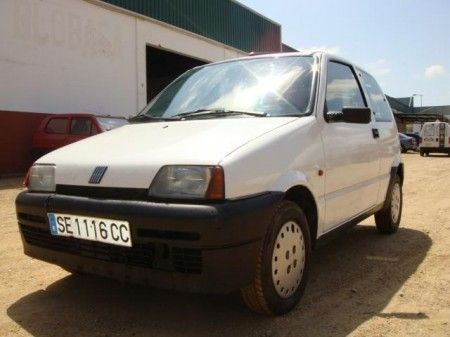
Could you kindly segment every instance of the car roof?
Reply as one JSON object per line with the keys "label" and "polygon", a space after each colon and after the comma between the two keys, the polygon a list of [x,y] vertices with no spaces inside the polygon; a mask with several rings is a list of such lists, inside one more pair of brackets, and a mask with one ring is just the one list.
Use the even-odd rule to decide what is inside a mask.
{"label": "car roof", "polygon": [[200,68],[207,67],[211,65],[219,64],[237,61],[242,60],[258,59],[271,58],[277,58],[297,56],[315,56],[326,61],[331,60],[351,65],[356,68],[363,71],[369,73],[363,69],[363,68],[344,58],[335,54],[323,51],[312,51],[304,52],[299,51],[299,52],[272,53],[264,54],[257,54],[236,58],[220,61],[203,65],[195,68]]}

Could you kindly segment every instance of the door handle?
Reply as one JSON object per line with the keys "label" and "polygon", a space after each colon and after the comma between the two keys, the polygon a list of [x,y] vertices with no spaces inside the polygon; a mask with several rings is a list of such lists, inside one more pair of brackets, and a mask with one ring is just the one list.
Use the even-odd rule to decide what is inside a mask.
{"label": "door handle", "polygon": [[379,136],[379,130],[375,128],[372,129],[373,138],[379,138],[380,134]]}

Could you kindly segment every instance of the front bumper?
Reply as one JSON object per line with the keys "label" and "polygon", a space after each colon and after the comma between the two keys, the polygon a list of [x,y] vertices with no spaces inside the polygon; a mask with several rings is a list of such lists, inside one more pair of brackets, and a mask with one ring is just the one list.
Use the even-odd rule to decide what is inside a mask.
{"label": "front bumper", "polygon": [[[282,193],[268,193],[250,198],[211,204],[177,204],[121,200],[110,200],[54,194],[22,192],[16,199],[16,210],[25,253],[32,257],[59,265],[66,269],[97,274],[138,283],[142,283],[163,288],[209,293],[223,293],[238,289],[252,282],[254,278],[256,265],[262,242],[274,209],[283,196]],[[133,247],[121,247],[95,242],[51,235],[47,218],[47,212],[62,213],[130,221],[130,225]]]}

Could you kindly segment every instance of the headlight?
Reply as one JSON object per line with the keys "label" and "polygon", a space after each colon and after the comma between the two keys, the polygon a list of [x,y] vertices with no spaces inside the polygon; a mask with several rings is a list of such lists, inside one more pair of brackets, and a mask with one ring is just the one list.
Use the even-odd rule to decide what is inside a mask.
{"label": "headlight", "polygon": [[41,165],[37,164],[32,166],[29,171],[28,175],[26,179],[26,184],[29,191],[36,192],[55,192],[55,165]]}
{"label": "headlight", "polygon": [[224,199],[225,194],[224,187],[224,175],[222,167],[218,166],[185,166],[177,165],[175,166],[166,166],[162,167],[154,179],[149,190],[149,196],[160,198],[183,199],[202,199],[217,200]]}

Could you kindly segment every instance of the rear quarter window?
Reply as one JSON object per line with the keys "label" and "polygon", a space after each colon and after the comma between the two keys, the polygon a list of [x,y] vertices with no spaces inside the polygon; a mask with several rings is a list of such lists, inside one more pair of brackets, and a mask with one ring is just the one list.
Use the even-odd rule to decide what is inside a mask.
{"label": "rear quarter window", "polygon": [[67,133],[68,118],[53,118],[51,119],[50,119],[45,128],[45,132],[47,133],[54,134],[63,134]]}
{"label": "rear quarter window", "polygon": [[392,113],[389,105],[381,89],[375,79],[370,75],[364,71],[360,71],[363,85],[368,95],[369,102],[372,110],[375,117],[375,121],[380,122],[392,122]]}
{"label": "rear quarter window", "polygon": [[83,118],[73,117],[71,123],[71,128],[70,132],[71,134],[80,135],[86,135],[86,136],[91,134],[92,120],[89,118]]}

